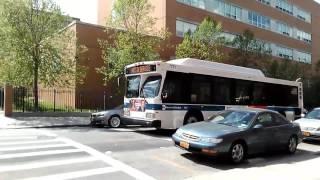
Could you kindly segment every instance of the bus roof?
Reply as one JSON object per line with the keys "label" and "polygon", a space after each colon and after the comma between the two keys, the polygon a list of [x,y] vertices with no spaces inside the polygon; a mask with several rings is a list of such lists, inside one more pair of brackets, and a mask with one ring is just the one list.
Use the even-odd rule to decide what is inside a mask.
{"label": "bus roof", "polygon": [[249,68],[238,66],[220,63],[202,60],[190,58],[187,58],[183,59],[178,59],[165,62],[166,63],[170,65],[175,65],[184,69],[189,69],[187,70],[194,73],[207,74],[215,74],[219,76],[230,78],[234,78],[246,80],[262,82],[280,84],[294,86],[298,86],[299,82],[285,80],[281,79],[277,79],[266,77],[262,71],[257,69]]}
{"label": "bus roof", "polygon": [[[241,74],[245,76],[252,76],[261,77],[265,77],[265,76],[261,70],[243,67],[232,65],[214,62],[207,61],[189,58],[184,58],[186,59],[180,59],[168,61],[166,63],[170,64],[179,65],[192,68],[198,68],[201,70],[208,69],[206,70],[215,71],[220,71],[232,73]],[[201,63],[198,62],[201,61]]]}

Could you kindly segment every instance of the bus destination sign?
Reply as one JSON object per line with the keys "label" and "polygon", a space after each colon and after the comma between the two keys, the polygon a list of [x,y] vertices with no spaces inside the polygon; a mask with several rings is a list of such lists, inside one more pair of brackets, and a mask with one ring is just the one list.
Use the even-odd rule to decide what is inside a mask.
{"label": "bus destination sign", "polygon": [[137,66],[126,69],[126,74],[134,74],[143,73],[156,71],[156,65],[139,65],[141,66]]}

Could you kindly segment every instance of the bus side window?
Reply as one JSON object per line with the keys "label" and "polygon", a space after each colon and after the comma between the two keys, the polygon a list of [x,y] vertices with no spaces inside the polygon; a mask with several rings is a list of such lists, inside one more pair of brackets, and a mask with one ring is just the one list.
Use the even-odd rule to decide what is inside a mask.
{"label": "bus side window", "polygon": [[217,77],[213,79],[213,93],[212,91],[213,99],[213,104],[223,104],[230,105],[232,101],[231,102],[231,98],[232,80],[230,79]]}
{"label": "bus side window", "polygon": [[200,104],[210,104],[211,102],[211,85],[210,78],[206,76],[202,75],[191,75],[192,78],[191,89],[190,99],[191,103]]}
{"label": "bus side window", "polygon": [[262,106],[267,104],[267,102],[265,101],[267,101],[264,88],[264,84],[262,83],[255,82],[253,86],[252,100],[251,105],[262,105]]}
{"label": "bus side window", "polygon": [[235,100],[235,104],[240,105],[248,105],[252,99],[252,84],[251,82],[238,80],[238,81],[235,82],[236,88]]}
{"label": "bus side window", "polygon": [[181,73],[172,72],[168,71],[166,76],[163,88],[162,93],[166,97],[162,96],[162,101],[165,103],[181,103],[184,101],[185,101],[183,97],[183,74]]}

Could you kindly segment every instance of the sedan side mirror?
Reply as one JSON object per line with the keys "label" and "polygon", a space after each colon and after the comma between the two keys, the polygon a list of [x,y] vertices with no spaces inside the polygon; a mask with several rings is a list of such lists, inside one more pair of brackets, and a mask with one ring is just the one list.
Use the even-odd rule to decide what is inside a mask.
{"label": "sedan side mirror", "polygon": [[260,124],[258,124],[254,126],[253,129],[260,129],[264,127]]}

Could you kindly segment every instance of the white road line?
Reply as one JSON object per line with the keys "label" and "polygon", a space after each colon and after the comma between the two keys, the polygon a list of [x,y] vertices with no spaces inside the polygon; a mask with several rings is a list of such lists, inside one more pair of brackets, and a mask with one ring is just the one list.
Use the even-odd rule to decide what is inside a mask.
{"label": "white road line", "polygon": [[63,180],[74,179],[83,177],[87,177],[97,175],[110,173],[114,172],[119,171],[119,170],[113,167],[105,167],[107,168],[102,168],[89,170],[79,171],[72,172],[59,174],[46,176],[24,179],[27,180]]}
{"label": "white road line", "polygon": [[7,154],[0,155],[0,160],[3,159],[8,159],[15,158],[26,157],[39,156],[52,155],[59,154],[63,154],[79,152],[83,152],[82,150],[78,149],[67,149],[63,150],[55,150],[45,151],[35,152],[23,153]]}
{"label": "white road line", "polygon": [[5,172],[16,171],[33,169],[40,168],[56,166],[73,164],[80,163],[84,163],[89,162],[98,161],[98,159],[93,157],[87,157],[85,158],[79,158],[64,160],[57,161],[53,161],[37,163],[30,163],[19,165],[1,166],[0,167],[0,173]]}
{"label": "white road line", "polygon": [[45,143],[56,142],[60,141],[57,139],[50,139],[46,140],[40,140],[26,141],[22,141],[8,142],[4,142],[0,143],[0,146],[13,145],[18,145],[33,144],[38,144]]}
{"label": "white road line", "polygon": [[7,140],[20,140],[29,139],[27,140],[32,139],[38,139],[38,136],[22,136],[18,137],[0,137],[0,141]]}
{"label": "white road line", "polygon": [[42,145],[32,146],[18,147],[2,148],[0,146],[0,152],[3,151],[11,151],[24,150],[39,149],[51,148],[62,147],[67,147],[71,145],[63,144],[53,144],[51,145]]}
{"label": "white road line", "polygon": [[77,148],[81,149],[84,151],[85,151],[91,155],[98,158],[102,161],[116,168],[122,170],[120,171],[124,172],[138,180],[155,180],[154,178],[144,173],[125,164],[106,155],[92,148],[79,143],[72,140],[68,139],[61,138],[65,143],[70,144]]}

